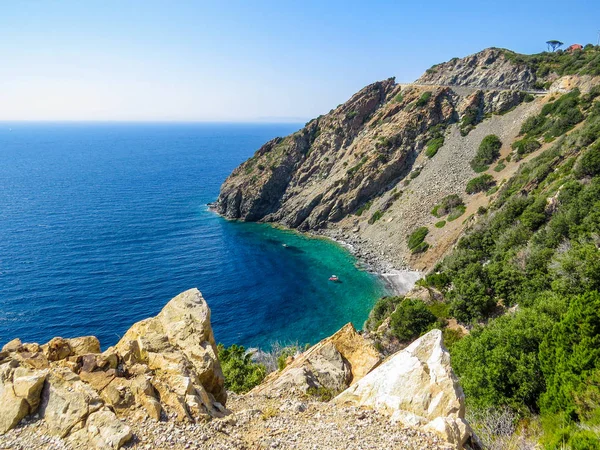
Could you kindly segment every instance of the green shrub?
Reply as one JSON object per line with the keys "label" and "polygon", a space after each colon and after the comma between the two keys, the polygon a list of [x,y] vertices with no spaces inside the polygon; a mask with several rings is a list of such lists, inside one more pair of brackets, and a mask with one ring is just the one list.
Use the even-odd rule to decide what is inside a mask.
{"label": "green shrub", "polygon": [[403,94],[400,92],[394,97],[393,102],[397,103],[401,103],[403,99]]}
{"label": "green shrub", "polygon": [[453,209],[450,213],[447,218],[448,221],[453,221],[460,217],[465,213],[466,209],[465,205],[460,205]]}
{"label": "green shrub", "polygon": [[321,386],[317,387],[309,387],[306,392],[306,396],[315,398],[319,401],[324,402],[328,402],[340,393],[331,389]]}
{"label": "green shrub", "polygon": [[422,279],[424,286],[428,287],[432,287],[440,291],[444,290],[450,285],[451,281],[449,277],[445,273],[433,273],[429,274],[423,279]]}
{"label": "green shrub", "polygon": [[431,158],[437,154],[438,150],[443,146],[444,142],[444,137],[442,136],[440,137],[434,138],[429,141],[426,145],[425,155],[429,158]]}
{"label": "green shrub", "polygon": [[392,332],[400,341],[405,342],[411,341],[430,329],[431,325],[437,322],[435,315],[430,312],[425,304],[421,300],[415,299],[404,299],[392,314],[390,323]]}
{"label": "green shrub", "polygon": [[413,253],[417,253],[425,250],[422,250],[422,244],[424,244],[424,240],[427,235],[429,231],[427,227],[420,227],[413,232],[407,239],[408,247]]}
{"label": "green shrub", "polygon": [[382,217],[384,213],[383,211],[377,210],[371,217],[368,222],[369,224],[373,224],[374,223]]}
{"label": "green shrub", "polygon": [[519,155],[524,155],[535,151],[539,149],[541,145],[537,140],[533,138],[529,138],[525,137],[526,138],[516,141],[511,145],[512,149],[516,150]]}
{"label": "green shrub", "polygon": [[[593,291],[573,298],[570,302],[568,310],[563,317],[546,336],[540,347],[540,361],[546,384],[546,390],[541,399],[542,410],[554,413],[564,412],[576,419],[588,419],[595,414],[600,395],[599,385],[600,379],[600,293]],[[595,389],[589,388],[595,385]]]}
{"label": "green shrub", "polygon": [[472,179],[467,183],[466,190],[466,194],[474,194],[480,192],[486,191],[495,185],[495,181],[491,175],[487,174],[484,174],[480,176]]}
{"label": "green shrub", "polygon": [[428,91],[425,91],[415,103],[416,108],[417,107],[420,107],[425,106],[431,97],[432,96],[432,92]]}
{"label": "green shrub", "polygon": [[432,213],[434,216],[440,218],[453,212],[457,208],[464,207],[464,202],[457,194],[452,194],[445,197],[433,208]]}
{"label": "green shrub", "polygon": [[369,210],[372,204],[372,201],[369,201],[364,204],[357,210],[355,214],[358,216],[361,216],[365,211]]}
{"label": "green shrub", "polygon": [[445,328],[442,330],[444,346],[451,351],[455,344],[461,340],[464,337],[462,332],[455,329]]}
{"label": "green shrub", "polygon": [[225,389],[238,393],[244,393],[261,383],[266,375],[266,369],[264,365],[255,363],[251,360],[251,355],[246,352],[244,346],[233,345],[227,348],[220,343],[217,348],[218,356],[225,379]]}
{"label": "green shrub", "polygon": [[502,163],[498,163],[494,169],[495,172],[500,172],[506,168],[506,167],[505,163],[501,162]]}
{"label": "green shrub", "polygon": [[587,149],[580,158],[575,169],[574,173],[577,178],[581,178],[594,176],[600,174],[600,143]]}
{"label": "green shrub", "polygon": [[540,376],[541,370],[538,355],[539,346],[552,327],[553,317],[543,311],[526,310],[513,316],[503,316],[490,322],[485,328],[481,327],[475,328],[471,333],[452,347],[452,358],[453,366],[461,380],[461,384],[470,403],[480,407],[508,406],[518,409],[523,409],[523,405],[535,411],[538,407],[537,402],[545,387],[544,379]]}
{"label": "green shrub", "polygon": [[473,320],[480,320],[488,316],[494,309],[496,304],[490,284],[489,275],[486,269],[482,267],[480,263],[470,263],[465,267],[452,279],[454,288],[450,295],[451,301],[451,310],[453,317],[462,322],[467,323]]}
{"label": "green shrub", "polygon": [[411,180],[414,179],[420,175],[422,169],[419,168],[411,172],[409,177]]}
{"label": "green shrub", "polygon": [[462,136],[466,136],[471,130],[475,128],[475,126],[479,121],[479,107],[471,107],[465,111],[461,120],[460,125],[460,132]]}
{"label": "green shrub", "polygon": [[446,225],[446,221],[444,220],[440,221],[439,221],[435,223],[435,227],[438,228],[442,228]]}
{"label": "green shrub", "polygon": [[358,111],[351,111],[346,114],[346,118],[349,120],[351,120],[357,116],[358,115]]}
{"label": "green shrub", "polygon": [[348,176],[352,176],[368,161],[368,157],[367,156],[363,156],[359,162],[354,166],[347,170],[347,172]]}
{"label": "green shrub", "polygon": [[495,161],[500,155],[500,150],[502,146],[502,143],[496,135],[487,135],[482,141],[475,156],[470,163],[471,167],[477,172],[487,170],[487,166]]}
{"label": "green shrub", "polygon": [[283,370],[287,364],[287,360],[290,356],[294,356],[297,353],[301,351],[301,349],[295,345],[291,345],[282,348],[277,358],[277,367],[279,371]]}
{"label": "green shrub", "polygon": [[383,297],[378,300],[371,311],[364,327],[368,330],[375,331],[380,326],[384,319],[388,317],[396,308],[399,303],[405,298],[393,296],[391,297]]}

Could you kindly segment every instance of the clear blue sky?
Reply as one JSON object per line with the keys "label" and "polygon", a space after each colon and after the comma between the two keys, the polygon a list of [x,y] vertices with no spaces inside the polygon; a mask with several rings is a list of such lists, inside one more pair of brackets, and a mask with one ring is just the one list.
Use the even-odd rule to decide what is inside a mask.
{"label": "clear blue sky", "polygon": [[417,2],[387,1],[214,1],[96,0],[61,1],[0,0],[0,120],[167,120],[218,121],[296,121],[311,118],[328,111],[370,82],[396,75],[397,81],[412,81],[433,64],[469,54],[490,46],[509,48],[524,53],[544,51],[546,40],[557,39],[567,43],[596,43],[600,22],[600,1],[437,1]]}

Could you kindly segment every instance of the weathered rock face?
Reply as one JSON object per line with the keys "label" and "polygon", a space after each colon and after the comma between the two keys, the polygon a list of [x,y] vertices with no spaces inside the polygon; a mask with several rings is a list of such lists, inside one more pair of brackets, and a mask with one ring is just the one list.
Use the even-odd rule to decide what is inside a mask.
{"label": "weathered rock face", "polygon": [[373,346],[357,333],[353,326],[349,323],[329,338],[325,339],[298,356],[285,367],[283,371],[271,373],[264,382],[253,390],[251,394],[260,394],[270,396],[277,396],[281,394],[305,393],[310,389],[323,388],[331,392],[339,392],[361,379],[381,361],[381,357],[379,353]]}
{"label": "weathered rock face", "polygon": [[4,433],[15,426],[21,419],[37,410],[40,402],[40,396],[47,374],[47,370],[34,370],[20,366],[16,361],[0,365],[0,434]]}
{"label": "weathered rock face", "polygon": [[494,48],[490,48],[464,58],[455,58],[447,62],[435,65],[416,81],[417,83],[450,86],[467,86],[477,88],[527,90],[532,89],[536,79],[535,71],[525,65],[516,64],[506,57],[506,50]]}
{"label": "weathered rock face", "polygon": [[217,357],[217,352],[210,322],[210,310],[197,288],[181,294],[170,301],[156,317],[139,322],[132,326],[117,344],[115,350],[129,364],[146,364],[150,369],[159,373],[161,379],[157,386],[163,399],[164,395],[182,407],[188,406],[194,408],[201,404],[206,410],[205,414],[214,413],[214,400],[209,400],[210,395],[219,403],[224,404],[226,400],[226,393],[224,387],[224,378]]}
{"label": "weathered rock face", "polygon": [[468,425],[464,420],[465,409],[464,404],[464,395],[456,377],[451,368],[449,355],[442,343],[442,334],[440,330],[433,330],[414,342],[408,347],[392,356],[388,360],[336,397],[334,401],[338,404],[370,407],[390,415],[392,421],[408,426],[414,426],[438,433],[446,440],[460,449],[467,445],[472,434]]}
{"label": "weathered rock face", "polygon": [[5,345],[0,353],[0,434],[6,433],[28,415],[38,412],[50,434],[67,439],[74,444],[96,448],[117,449],[131,438],[131,430],[119,419],[129,417],[135,420],[161,419],[161,415],[180,421],[199,421],[228,414],[223,405],[226,400],[223,375],[217,358],[216,347],[210,323],[210,311],[198,289],[191,289],[172,299],[157,316],[137,323],[130,329],[116,346],[101,353],[98,340],[93,336],[70,339],[55,338],[43,345],[23,344],[18,338]]}
{"label": "weathered rock face", "polygon": [[[504,114],[523,103],[525,95],[520,89],[528,89],[536,80],[532,69],[514,63],[499,49],[489,49],[475,55],[435,67],[414,85],[402,86],[390,79],[370,85],[330,112],[307,123],[305,127],[292,135],[270,141],[258,150],[254,156],[234,170],[223,184],[214,209],[225,217],[250,221],[274,222],[303,231],[317,231],[354,244],[359,248],[369,247],[373,256],[389,250],[392,262],[399,266],[408,264],[413,255],[404,244],[399,246],[389,242],[396,239],[404,242],[418,222],[431,221],[431,205],[414,220],[402,206],[413,193],[410,183],[428,166],[436,166],[436,160],[424,156],[422,151],[432,145],[438,150],[455,125],[465,134],[494,115]],[[466,163],[466,169],[447,170],[442,180],[430,180],[433,188],[451,178],[458,191],[464,193],[464,185],[474,174]],[[434,189],[433,202],[439,201],[447,194],[441,189]],[[464,149],[465,160],[471,150]],[[391,227],[381,225],[393,220]]]}

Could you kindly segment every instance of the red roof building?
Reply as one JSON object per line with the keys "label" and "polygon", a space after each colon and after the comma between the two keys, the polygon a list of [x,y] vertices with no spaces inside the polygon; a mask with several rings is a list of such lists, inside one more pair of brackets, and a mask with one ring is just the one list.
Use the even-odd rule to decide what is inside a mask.
{"label": "red roof building", "polygon": [[571,52],[579,50],[583,50],[583,46],[580,44],[573,44],[567,48],[566,51]]}

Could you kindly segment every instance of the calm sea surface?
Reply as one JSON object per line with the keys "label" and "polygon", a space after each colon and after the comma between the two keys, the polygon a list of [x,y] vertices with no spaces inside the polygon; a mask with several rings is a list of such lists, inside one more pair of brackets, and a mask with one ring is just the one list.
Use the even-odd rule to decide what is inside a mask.
{"label": "calm sea surface", "polygon": [[[211,307],[215,337],[218,342],[267,347],[272,341],[314,343],[350,321],[360,328],[376,298],[384,294],[384,286],[373,275],[356,269],[352,255],[331,242],[307,238],[266,225],[229,222],[208,211],[205,203],[216,200],[220,185],[229,173],[267,140],[294,132],[300,125],[140,124],[0,124],[0,346],[16,336],[25,341],[45,342],[55,336],[98,335],[103,348],[115,343],[134,322],[158,313],[168,300],[187,288],[198,287]],[[342,284],[327,282],[333,272],[341,278]]]}

